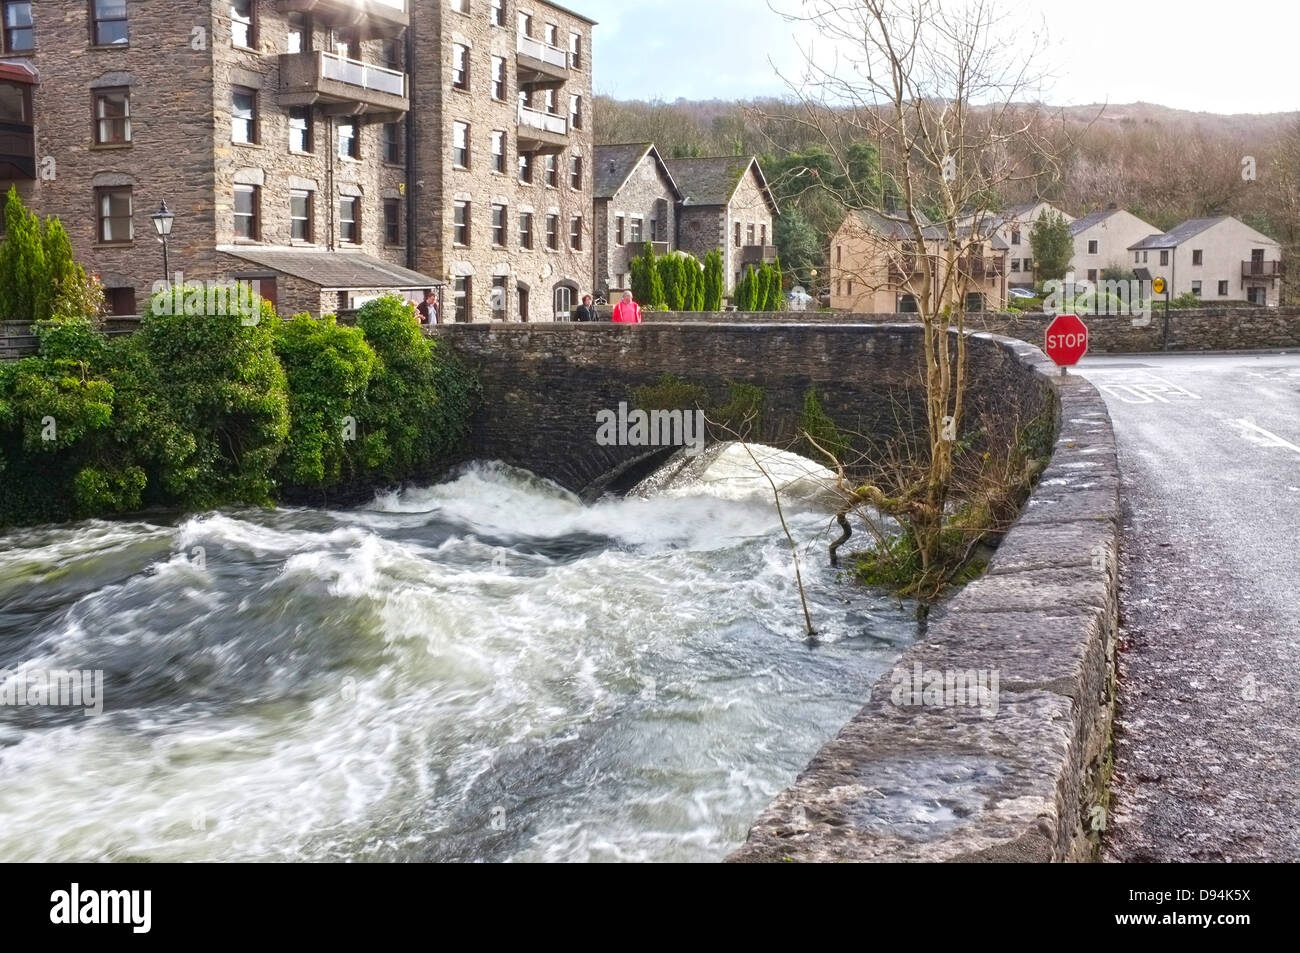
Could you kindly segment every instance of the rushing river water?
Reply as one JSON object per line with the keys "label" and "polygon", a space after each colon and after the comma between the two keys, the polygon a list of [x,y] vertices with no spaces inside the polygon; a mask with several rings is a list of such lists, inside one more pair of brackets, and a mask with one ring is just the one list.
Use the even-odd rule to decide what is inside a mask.
{"label": "rushing river water", "polygon": [[801,544],[816,540],[802,564],[822,644],[806,646],[790,554],[768,491],[726,481],[587,505],[553,485],[500,465],[476,464],[442,485],[381,496],[370,506],[347,511],[241,509],[164,523],[91,522],[10,532],[0,537],[0,670],[103,669],[104,712],[87,717],[80,708],[0,706],[0,860],[716,860],[743,841],[750,821],[860,706],[875,678],[916,635],[909,608],[841,586],[825,562],[826,509],[791,497],[785,514]]}

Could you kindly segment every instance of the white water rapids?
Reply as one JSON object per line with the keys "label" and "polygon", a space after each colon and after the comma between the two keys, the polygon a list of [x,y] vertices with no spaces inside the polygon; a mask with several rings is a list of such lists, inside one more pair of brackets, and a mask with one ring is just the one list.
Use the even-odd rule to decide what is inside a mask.
{"label": "white water rapids", "polygon": [[825,503],[796,488],[782,495],[822,644],[806,646],[791,556],[766,482],[729,449],[708,470],[637,495],[587,505],[550,483],[498,464],[474,464],[443,484],[386,495],[357,510],[239,509],[156,523],[90,521],[0,534],[0,671],[99,669],[104,673],[104,713],[87,718],[79,708],[0,706],[0,860],[717,860],[743,841],[750,821],[864,702],[870,685],[916,635],[910,609],[837,581],[825,558],[830,521]]}

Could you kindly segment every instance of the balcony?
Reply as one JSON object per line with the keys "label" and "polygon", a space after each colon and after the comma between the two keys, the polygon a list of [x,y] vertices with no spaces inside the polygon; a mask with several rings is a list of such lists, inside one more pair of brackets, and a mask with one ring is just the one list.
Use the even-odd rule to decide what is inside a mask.
{"label": "balcony", "polygon": [[1259,261],[1242,261],[1242,278],[1258,280],[1276,280],[1285,276],[1285,267],[1281,261]]}
{"label": "balcony", "polygon": [[751,264],[760,265],[766,263],[774,263],[777,257],[777,250],[775,245],[744,245],[740,251],[740,262],[742,266]]}
{"label": "balcony", "polygon": [[0,122],[0,180],[35,180],[36,176],[34,131],[32,126],[20,123]]}
{"label": "balcony", "polygon": [[[920,276],[923,270],[923,257],[915,254],[891,256],[888,266],[888,272],[890,280],[896,283],[905,283]],[[937,260],[935,256],[923,256],[928,258],[933,272],[937,265]]]}
{"label": "balcony", "polygon": [[561,85],[568,80],[571,66],[569,52],[523,34],[517,34],[517,63],[519,74],[519,82],[524,85],[545,86],[556,86]]}
{"label": "balcony", "polygon": [[968,257],[960,260],[959,269],[962,274],[968,277],[979,280],[997,278],[1003,274],[1004,266],[1002,259],[978,257]]}
{"label": "balcony", "polygon": [[568,145],[568,121],[566,117],[534,109],[521,104],[518,108],[518,147],[521,152],[558,153]]}
{"label": "balcony", "polygon": [[409,110],[406,73],[372,65],[321,51],[280,55],[280,87],[277,99],[281,106],[320,105],[326,114],[341,115],[365,114],[374,118],[399,117]]}
{"label": "balcony", "polygon": [[278,9],[283,13],[298,12],[310,14],[317,22],[334,27],[356,31],[358,39],[392,38],[400,35],[409,25],[409,16],[407,0],[277,0]]}

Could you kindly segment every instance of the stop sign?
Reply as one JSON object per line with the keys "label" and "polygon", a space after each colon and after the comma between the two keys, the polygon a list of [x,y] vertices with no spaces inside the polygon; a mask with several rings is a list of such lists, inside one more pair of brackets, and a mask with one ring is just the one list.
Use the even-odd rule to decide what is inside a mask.
{"label": "stop sign", "polygon": [[1088,350],[1088,331],[1086,326],[1075,314],[1060,314],[1047,327],[1045,337],[1045,352],[1059,366],[1074,366]]}

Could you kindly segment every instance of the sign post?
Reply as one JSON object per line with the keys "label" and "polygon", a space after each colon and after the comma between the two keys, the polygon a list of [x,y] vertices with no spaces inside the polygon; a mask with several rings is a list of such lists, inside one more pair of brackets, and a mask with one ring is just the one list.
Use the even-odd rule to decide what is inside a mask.
{"label": "sign post", "polygon": [[1062,314],[1055,317],[1046,329],[1045,336],[1045,352],[1061,369],[1062,375],[1067,374],[1067,367],[1075,365],[1086,354],[1088,347],[1088,328],[1075,314]]}
{"label": "sign post", "polygon": [[1153,282],[1153,293],[1164,295],[1164,308],[1162,342],[1162,351],[1169,351],[1169,299],[1170,291],[1164,277],[1156,277]]}

